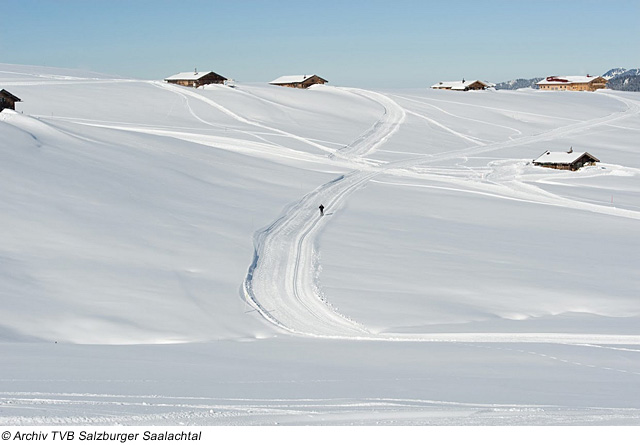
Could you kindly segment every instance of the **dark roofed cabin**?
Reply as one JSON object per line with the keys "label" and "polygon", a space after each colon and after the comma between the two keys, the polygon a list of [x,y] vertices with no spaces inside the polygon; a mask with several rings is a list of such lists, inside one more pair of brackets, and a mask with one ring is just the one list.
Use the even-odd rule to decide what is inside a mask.
{"label": "dark roofed cabin", "polygon": [[462,81],[453,81],[439,82],[438,84],[432,85],[431,89],[451,90],[458,91],[481,90],[494,86],[495,85],[484,81],[477,80],[467,81],[463,79]]}
{"label": "dark roofed cabin", "polygon": [[6,108],[10,109],[15,110],[15,102],[21,102],[21,99],[14,95],[3,89],[0,92],[0,111]]}
{"label": "dark roofed cabin", "polygon": [[319,84],[323,84],[328,83],[328,81],[316,75],[293,75],[289,76],[283,76],[270,82],[271,85],[284,86],[284,87],[297,88],[305,89],[313,85]]}
{"label": "dark roofed cabin", "polygon": [[601,161],[587,152],[575,152],[571,149],[567,152],[553,152],[547,151],[538,158],[533,161],[533,165],[550,168],[575,171],[586,165],[592,165]]}
{"label": "dark roofed cabin", "polygon": [[228,79],[214,72],[200,73],[196,71],[192,72],[179,73],[164,79],[166,82],[194,88],[209,84],[223,84]]}

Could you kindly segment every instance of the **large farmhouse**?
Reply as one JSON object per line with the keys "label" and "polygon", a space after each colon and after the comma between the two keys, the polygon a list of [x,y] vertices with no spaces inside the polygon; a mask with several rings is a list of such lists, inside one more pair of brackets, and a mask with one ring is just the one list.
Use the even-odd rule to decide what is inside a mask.
{"label": "large farmhouse", "polygon": [[15,103],[21,101],[21,99],[4,89],[0,90],[0,111],[6,108],[10,109],[15,110]]}
{"label": "large farmhouse", "polygon": [[307,88],[311,86],[311,85],[328,83],[328,81],[314,74],[315,75],[295,75],[283,76],[276,79],[268,83],[274,85],[287,87],[294,88]]}
{"label": "large farmhouse", "polygon": [[585,165],[593,165],[600,160],[586,152],[575,152],[571,149],[567,152],[553,152],[547,151],[533,161],[534,165],[543,167],[573,171],[577,170]]}
{"label": "large farmhouse", "polygon": [[600,76],[595,77],[587,75],[588,76],[550,76],[537,83],[538,87],[542,90],[559,90],[582,91],[594,91],[598,89],[606,88],[607,80]]}
{"label": "large farmhouse", "polygon": [[439,89],[460,91],[479,90],[483,90],[494,85],[487,82],[477,80],[473,80],[467,81],[463,79],[462,81],[446,81],[440,82],[431,86],[432,89]]}
{"label": "large farmhouse", "polygon": [[194,72],[189,72],[179,73],[164,79],[166,82],[195,88],[209,84],[223,84],[227,79],[219,74],[212,72],[199,73],[196,69]]}

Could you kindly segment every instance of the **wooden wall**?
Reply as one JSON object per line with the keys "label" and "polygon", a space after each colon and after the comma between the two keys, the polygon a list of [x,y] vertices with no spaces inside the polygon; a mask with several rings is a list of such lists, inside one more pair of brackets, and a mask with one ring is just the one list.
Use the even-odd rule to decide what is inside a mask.
{"label": "wooden wall", "polygon": [[573,83],[559,84],[543,85],[539,85],[539,88],[543,90],[557,90],[580,91],[594,91],[598,89],[606,88],[606,79],[602,78],[594,78],[594,80],[588,83]]}
{"label": "wooden wall", "polygon": [[306,79],[302,82],[291,83],[283,84],[277,84],[277,86],[282,86],[292,88],[296,88],[305,89],[313,85],[318,84],[324,84],[328,82],[323,79],[315,75]]}
{"label": "wooden wall", "polygon": [[16,102],[12,96],[6,95],[2,93],[0,93],[0,111],[3,109],[8,108],[14,110],[15,110],[15,102]]}
{"label": "wooden wall", "polygon": [[173,79],[171,80],[167,80],[168,83],[177,84],[182,86],[193,87],[197,87],[209,84],[223,84],[227,79],[215,73],[210,73],[196,80],[183,80],[181,79],[177,80]]}

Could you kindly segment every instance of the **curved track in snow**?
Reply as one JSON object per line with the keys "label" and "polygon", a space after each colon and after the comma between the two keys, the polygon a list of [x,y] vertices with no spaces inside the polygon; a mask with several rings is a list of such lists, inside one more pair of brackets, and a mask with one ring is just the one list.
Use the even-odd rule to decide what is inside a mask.
{"label": "curved track in snow", "polygon": [[[615,97],[628,105],[628,110],[592,120],[573,124],[536,135],[527,136],[503,142],[479,145],[451,128],[451,132],[476,145],[463,149],[430,156],[423,156],[351,172],[321,186],[287,208],[274,223],[256,233],[254,238],[255,254],[243,285],[246,300],[265,318],[276,326],[293,333],[320,337],[396,341],[523,342],[578,344],[640,344],[640,335],[555,334],[551,333],[481,333],[396,335],[371,333],[365,327],[339,313],[326,302],[317,288],[314,246],[315,237],[324,224],[330,221],[331,212],[339,208],[350,195],[378,175],[443,160],[482,153],[572,134],[595,126],[609,124],[632,114],[640,114],[640,107],[637,102]],[[399,128],[407,112],[382,94],[357,90],[357,94],[379,101],[385,108],[385,114],[370,130],[339,152],[339,156],[352,158],[364,156],[388,141]],[[330,212],[324,217],[320,217],[317,206],[323,202]]]}
{"label": "curved track in snow", "polygon": [[352,159],[362,157],[373,152],[380,146],[384,144],[399,128],[406,116],[405,110],[394,101],[385,95],[371,91],[353,88],[340,88],[340,89],[371,100],[383,106],[384,112],[380,119],[370,128],[351,143],[336,152],[333,156],[335,156]]}
{"label": "curved track in snow", "polygon": [[[334,154],[335,150],[318,143],[310,139],[306,138],[272,127],[263,124],[257,121],[251,120],[243,117],[214,101],[188,88],[183,88],[170,84],[155,81],[150,83],[155,86],[171,91],[183,97],[190,97],[201,101],[207,104],[232,118],[238,122],[265,129],[283,136],[298,140],[304,143],[326,152]],[[200,118],[196,116],[197,119],[201,120]]]}
{"label": "curved track in snow", "polygon": [[364,185],[378,173],[354,171],[319,187],[288,208],[278,220],[255,235],[255,251],[254,258],[244,283],[245,297],[267,320],[282,328],[294,333],[318,336],[341,337],[368,336],[368,330],[345,317],[328,305],[318,294],[314,281],[314,239],[320,228],[330,220],[331,211],[321,218],[318,208],[318,203],[324,203],[328,209],[335,209],[351,193]]}

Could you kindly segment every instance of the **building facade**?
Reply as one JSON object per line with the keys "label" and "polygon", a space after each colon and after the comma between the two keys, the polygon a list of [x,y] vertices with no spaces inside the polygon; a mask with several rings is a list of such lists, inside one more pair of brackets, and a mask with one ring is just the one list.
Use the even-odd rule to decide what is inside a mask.
{"label": "building facade", "polygon": [[0,111],[6,108],[10,109],[15,110],[15,102],[21,102],[21,99],[4,89],[0,90]]}
{"label": "building facade", "polygon": [[595,76],[597,77],[586,75],[588,76],[550,76],[537,83],[538,87],[542,90],[553,90],[558,91],[562,90],[573,91],[594,91],[600,89],[606,88],[607,80],[600,76]]}

